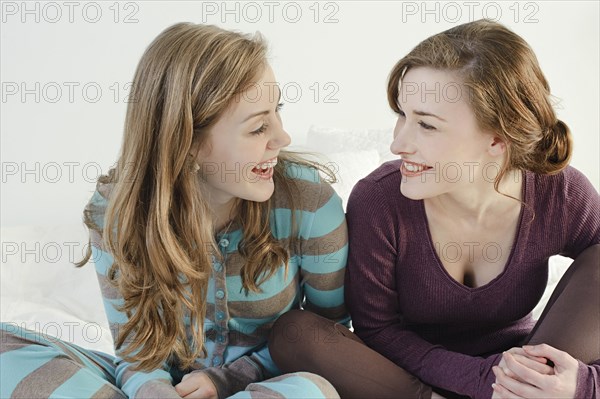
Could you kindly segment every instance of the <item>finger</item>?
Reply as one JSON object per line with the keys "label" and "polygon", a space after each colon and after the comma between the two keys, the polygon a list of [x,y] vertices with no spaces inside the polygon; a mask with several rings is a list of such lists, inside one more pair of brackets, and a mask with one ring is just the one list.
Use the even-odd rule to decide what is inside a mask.
{"label": "finger", "polygon": [[510,391],[501,385],[499,384],[493,383],[492,386],[494,393],[493,398],[506,399],[523,399],[523,398]]}
{"label": "finger", "polygon": [[526,398],[536,397],[540,397],[540,390],[536,387],[529,384],[525,382],[521,382],[510,377],[500,368],[496,367],[495,376],[496,374],[496,383],[501,385],[513,393],[519,396]]}
{"label": "finger", "polygon": [[201,387],[196,390],[192,392],[185,396],[182,396],[182,398],[187,399],[208,399],[212,398],[211,394],[203,387]]}
{"label": "finger", "polygon": [[493,372],[496,377],[496,383],[499,383],[499,379],[498,379],[500,375],[500,371],[505,375],[511,378],[515,378],[510,375],[511,373],[514,374],[507,368],[505,367],[495,366],[491,368]]}
{"label": "finger", "polygon": [[537,356],[531,356],[533,355],[527,353],[523,348],[512,348],[512,349],[508,351],[508,352],[512,354],[516,354],[527,357],[528,358],[532,360],[536,361],[540,363],[545,364],[547,363],[547,359],[545,357]]}
{"label": "finger", "polygon": [[506,359],[506,363],[508,368],[518,376],[518,379],[536,387],[540,387],[544,385],[548,376],[547,376],[536,371],[517,361],[513,355],[507,353]]}
{"label": "finger", "polygon": [[510,368],[506,367],[501,369],[503,370],[503,372],[508,376],[511,378],[518,380],[520,380],[519,376],[513,372]]}
{"label": "finger", "polygon": [[507,353],[516,354],[527,357],[528,358],[543,364],[547,364],[547,359],[543,357],[536,356],[532,356],[532,355],[527,353],[523,348],[519,347],[514,347],[503,353]]}
{"label": "finger", "polygon": [[517,354],[512,354],[513,358],[520,363],[529,368],[541,374],[550,375],[554,374],[554,369],[545,363],[541,363],[528,357]]}
{"label": "finger", "polygon": [[509,353],[516,358],[517,356],[521,361],[519,362],[526,366],[542,374],[553,374],[553,369],[545,364],[531,359],[527,355],[523,356],[516,353],[518,352],[523,353],[525,352],[520,348],[517,348],[520,350],[514,350],[514,348],[509,351],[503,353],[502,361],[497,366],[501,367],[505,374],[512,378],[517,380],[522,381],[520,377],[511,370],[507,365],[506,361],[506,357]]}
{"label": "finger", "polygon": [[547,344],[540,344],[531,346],[529,345],[523,346],[523,349],[530,355],[543,357],[550,360],[556,365],[564,365],[567,361],[568,354],[553,347]]}
{"label": "finger", "polygon": [[187,379],[184,377],[180,383],[174,386],[176,391],[180,396],[185,397],[198,389],[198,387],[193,378],[191,379]]}
{"label": "finger", "polygon": [[198,393],[199,389],[195,390],[186,395],[181,395],[183,399],[197,399],[201,398],[200,394]]}
{"label": "finger", "polygon": [[503,355],[501,359],[501,360],[497,366],[500,368],[507,374],[513,378],[517,376],[509,370],[506,365],[506,362],[504,354]]}

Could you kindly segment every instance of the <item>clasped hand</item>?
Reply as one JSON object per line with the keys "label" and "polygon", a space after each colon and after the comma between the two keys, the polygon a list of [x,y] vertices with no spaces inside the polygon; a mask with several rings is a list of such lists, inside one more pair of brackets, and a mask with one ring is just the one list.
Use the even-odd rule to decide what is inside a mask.
{"label": "clasped hand", "polygon": [[493,385],[493,394],[492,399],[507,399],[562,398],[573,399],[575,395],[578,369],[578,361],[567,353],[545,344],[530,346],[524,346],[520,348],[513,348],[504,353],[498,366],[493,366],[493,371],[496,377],[496,381]]}
{"label": "clasped hand", "polygon": [[183,377],[181,382],[175,386],[175,389],[182,398],[191,399],[218,399],[217,389],[211,379],[206,374],[199,372],[187,374]]}

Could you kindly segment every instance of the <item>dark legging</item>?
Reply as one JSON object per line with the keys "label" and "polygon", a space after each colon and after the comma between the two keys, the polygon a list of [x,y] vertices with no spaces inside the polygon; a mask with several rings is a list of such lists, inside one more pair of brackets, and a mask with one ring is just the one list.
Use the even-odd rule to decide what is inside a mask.
{"label": "dark legging", "polygon": [[[284,372],[308,371],[322,376],[332,383],[343,399],[356,398],[431,398],[432,389],[385,357],[367,347],[358,337],[345,327],[307,311],[296,310],[282,315],[274,325],[269,342],[270,353],[277,366]],[[522,344],[533,344],[546,343],[566,352],[585,363],[590,363],[600,358],[600,245],[595,245],[583,252],[573,263],[559,282],[541,316],[531,333]],[[450,393],[435,389],[445,397],[460,397]]]}

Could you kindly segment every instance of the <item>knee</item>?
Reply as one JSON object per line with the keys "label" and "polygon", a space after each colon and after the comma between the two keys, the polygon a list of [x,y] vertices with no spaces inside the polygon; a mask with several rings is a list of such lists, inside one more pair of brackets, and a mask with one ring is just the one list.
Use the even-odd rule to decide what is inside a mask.
{"label": "knee", "polygon": [[313,323],[321,318],[321,317],[309,311],[296,309],[294,309],[285,313],[278,318],[275,323],[273,327],[276,328],[283,328],[287,327],[291,325],[305,325]]}
{"label": "knee", "polygon": [[294,372],[286,374],[264,381],[250,384],[246,387],[246,391],[255,392],[257,397],[266,398],[295,398],[299,399],[308,397],[322,399],[341,399],[333,385],[324,378],[316,374],[302,371],[303,372]]}
{"label": "knee", "polygon": [[321,397],[328,399],[336,399],[340,397],[337,391],[333,385],[329,381],[322,377],[316,374],[307,372],[296,372],[295,375],[309,381],[315,385],[323,396]]}
{"label": "knee", "polygon": [[600,244],[596,244],[589,247],[581,253],[583,254],[581,255],[586,254],[591,257],[596,259],[600,258]]}
{"label": "knee", "polygon": [[272,328],[270,333],[269,342],[276,343],[284,341],[288,345],[298,341],[301,337],[303,328],[309,326],[316,328],[321,324],[323,324],[323,318],[309,311],[295,309],[287,312],[282,315],[277,319]]}
{"label": "knee", "polygon": [[582,252],[574,261],[578,263],[577,267],[578,269],[587,270],[586,274],[592,281],[597,282],[600,278],[600,269],[598,266],[600,263],[600,244],[596,244],[589,247]]}
{"label": "knee", "polygon": [[313,337],[325,336],[324,332],[328,325],[334,326],[334,322],[323,318],[309,311],[299,310],[291,310],[280,316],[271,329],[268,340],[268,345],[270,353],[273,359],[280,367],[291,359],[303,358],[307,356],[310,358],[310,353],[318,352],[318,348],[315,347],[319,340],[310,339]]}

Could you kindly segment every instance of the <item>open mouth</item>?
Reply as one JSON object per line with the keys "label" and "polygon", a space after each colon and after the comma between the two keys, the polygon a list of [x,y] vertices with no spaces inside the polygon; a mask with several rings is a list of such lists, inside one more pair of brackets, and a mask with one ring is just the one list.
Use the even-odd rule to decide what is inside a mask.
{"label": "open mouth", "polygon": [[252,169],[252,172],[259,176],[262,179],[269,179],[273,176],[274,168],[277,164],[277,158],[274,158],[258,164]]}
{"label": "open mouth", "polygon": [[403,176],[411,177],[420,175],[424,172],[433,168],[425,164],[412,162],[403,160],[401,166],[401,172]]}

